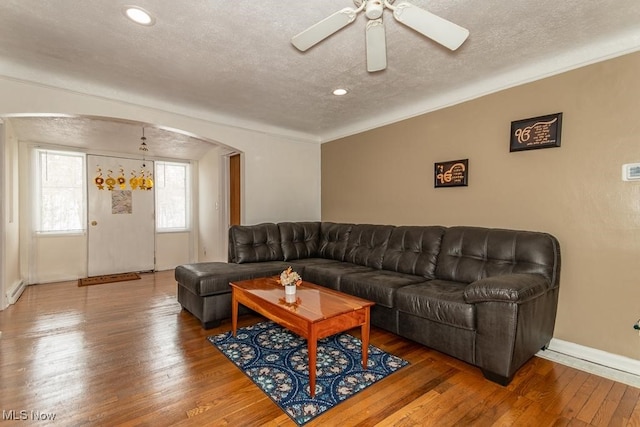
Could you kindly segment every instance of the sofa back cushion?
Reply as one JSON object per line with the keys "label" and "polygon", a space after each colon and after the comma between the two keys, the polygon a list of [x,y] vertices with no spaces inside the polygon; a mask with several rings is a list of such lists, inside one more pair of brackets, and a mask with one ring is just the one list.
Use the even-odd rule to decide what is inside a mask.
{"label": "sofa back cushion", "polygon": [[454,227],[446,229],[437,262],[436,277],[440,279],[469,283],[483,278],[513,273],[533,273],[540,274],[548,279],[552,287],[557,286],[559,278],[560,260],[559,244],[555,238],[549,234],[537,232],[483,228],[475,227]]}
{"label": "sofa back cushion", "polygon": [[388,241],[394,226],[388,225],[375,225],[359,224],[352,227],[347,244],[344,261],[360,265],[378,269],[382,268],[383,255],[387,247]]}
{"label": "sofa back cushion", "polygon": [[286,222],[278,224],[280,235],[284,261],[316,257],[318,252],[320,229],[320,222]]}
{"label": "sofa back cushion", "polygon": [[382,268],[391,271],[419,276],[431,279],[435,278],[436,263],[442,240],[445,228],[440,226],[400,226],[393,229],[384,256],[382,263]]}
{"label": "sofa back cushion", "polygon": [[344,261],[345,253],[350,232],[353,226],[352,224],[341,224],[329,222],[322,222],[320,228],[320,235],[318,251],[318,256],[322,258]]}
{"label": "sofa back cushion", "polygon": [[280,232],[278,226],[273,223],[265,223],[256,225],[246,226],[235,225],[229,228],[229,261],[240,264],[243,263],[273,261],[280,261],[284,260],[281,245]]}

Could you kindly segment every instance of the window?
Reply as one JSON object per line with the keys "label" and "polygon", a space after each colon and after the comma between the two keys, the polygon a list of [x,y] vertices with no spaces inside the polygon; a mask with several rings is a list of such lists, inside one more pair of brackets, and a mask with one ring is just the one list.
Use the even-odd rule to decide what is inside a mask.
{"label": "window", "polygon": [[85,185],[85,155],[81,153],[35,149],[36,179],[34,180],[36,193],[34,210],[35,214],[35,232],[40,233],[77,233],[85,231],[86,218]]}
{"label": "window", "polygon": [[156,227],[158,232],[167,231],[184,231],[189,229],[190,225],[190,209],[189,209],[191,197],[190,192],[190,165],[187,163],[176,163],[172,162],[156,161],[155,167],[156,213]]}

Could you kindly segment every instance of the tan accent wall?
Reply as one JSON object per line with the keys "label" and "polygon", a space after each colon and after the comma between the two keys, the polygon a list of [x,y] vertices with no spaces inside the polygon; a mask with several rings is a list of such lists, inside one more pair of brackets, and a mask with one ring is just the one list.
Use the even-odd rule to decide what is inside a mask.
{"label": "tan accent wall", "polygon": [[[562,253],[560,300],[554,338],[640,360],[640,338],[632,326],[640,316],[640,182],[622,182],[621,165],[640,161],[640,53],[634,53],[524,85],[377,129],[323,144],[322,149],[322,221],[410,225],[471,225],[544,231],[554,234],[560,241]],[[561,147],[509,153],[510,121],[549,114],[563,112]],[[469,187],[434,188],[434,162],[469,158]]]}

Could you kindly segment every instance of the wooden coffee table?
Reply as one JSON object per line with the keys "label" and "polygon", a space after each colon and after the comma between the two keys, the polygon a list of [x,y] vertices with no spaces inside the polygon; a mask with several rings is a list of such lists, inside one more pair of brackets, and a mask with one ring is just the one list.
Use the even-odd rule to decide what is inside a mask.
{"label": "wooden coffee table", "polygon": [[315,396],[317,340],[360,326],[362,346],[362,365],[365,370],[367,365],[370,325],[370,309],[375,303],[304,281],[297,289],[295,301],[287,302],[284,289],[277,281],[277,277],[267,277],[229,283],[232,288],[232,332],[235,337],[237,328],[238,304],[242,304],[295,333],[307,339],[310,393],[311,397]]}

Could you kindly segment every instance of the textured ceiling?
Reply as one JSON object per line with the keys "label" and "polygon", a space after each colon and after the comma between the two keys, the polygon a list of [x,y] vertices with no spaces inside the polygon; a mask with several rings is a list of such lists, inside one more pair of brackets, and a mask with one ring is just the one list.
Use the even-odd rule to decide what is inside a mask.
{"label": "textured ceiling", "polygon": [[[121,12],[122,5],[135,2],[117,0],[1,0],[0,5],[0,75],[187,114],[213,121],[316,141],[326,141],[419,114],[562,71],[640,49],[640,2],[636,0],[513,0],[409,0],[414,4],[469,29],[471,37],[454,53],[396,22],[388,10],[384,14],[387,42],[388,68],[378,73],[366,73],[364,29],[366,17],[361,13],[354,23],[302,54],[289,43],[292,36],[340,9],[354,6],[351,0],[300,1],[296,0],[232,1],[208,0],[140,0],[135,3],[153,13],[157,22],[150,28],[128,22]],[[36,129],[52,130],[43,117],[18,124],[19,137],[41,139]],[[94,120],[58,119],[59,124],[67,123],[67,132],[86,135],[77,127]],[[338,98],[330,94],[335,87],[347,87],[350,93]],[[181,156],[201,156],[202,150],[189,155],[189,146]]]}
{"label": "textured ceiling", "polygon": [[[15,117],[10,119],[15,133],[19,136],[20,140],[32,143],[43,143],[56,146],[72,146],[86,151],[99,152],[106,154],[133,154],[137,157],[177,159],[191,160],[200,158],[216,145],[202,139],[181,131],[153,126],[144,125],[136,122],[102,118],[98,117],[56,116]],[[143,128],[147,151],[140,150],[142,144]]]}

